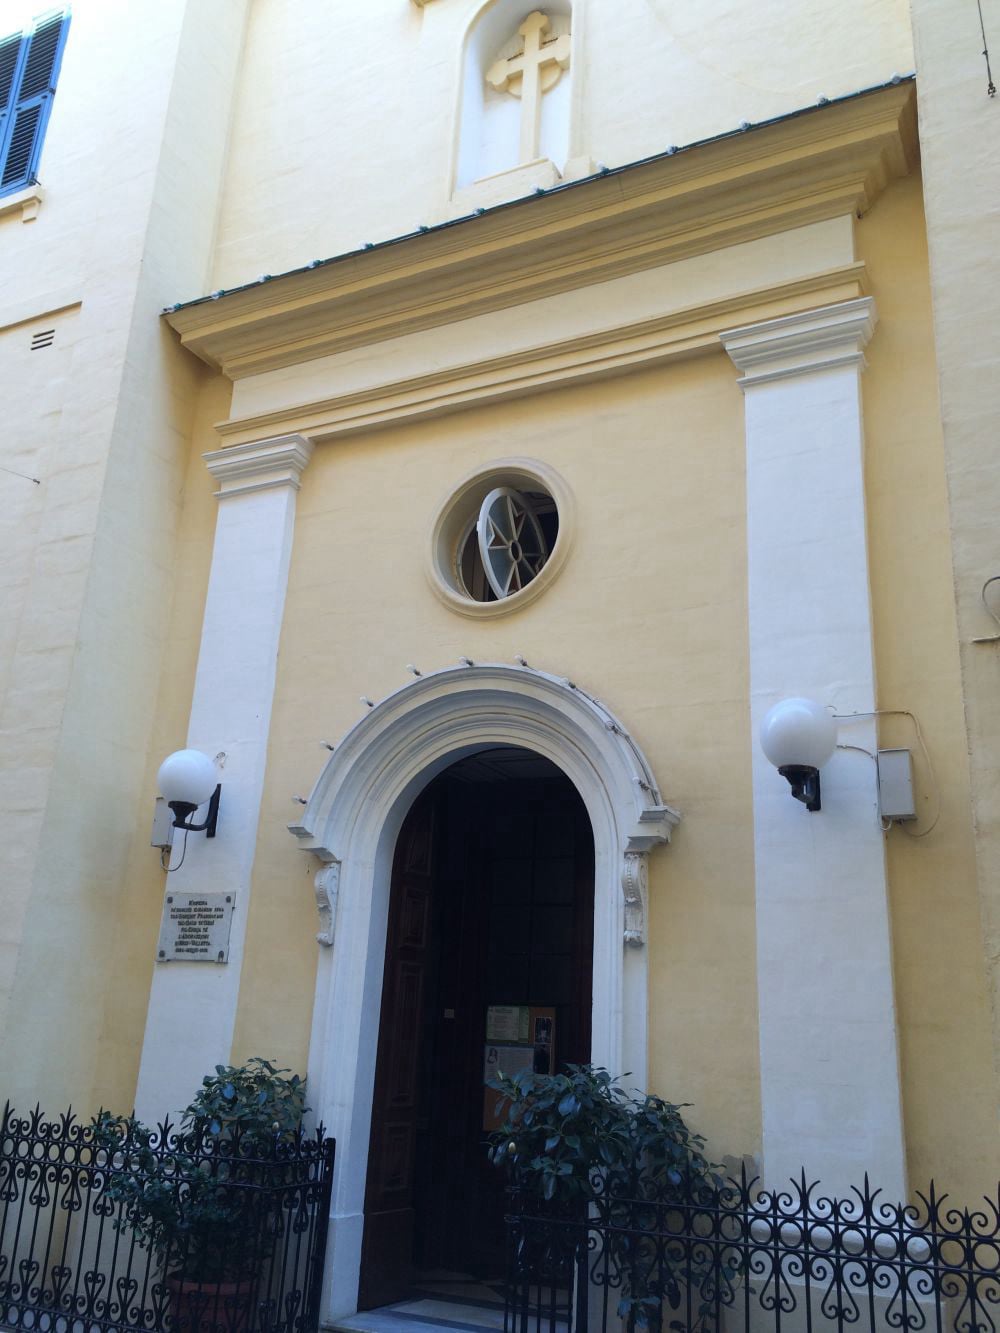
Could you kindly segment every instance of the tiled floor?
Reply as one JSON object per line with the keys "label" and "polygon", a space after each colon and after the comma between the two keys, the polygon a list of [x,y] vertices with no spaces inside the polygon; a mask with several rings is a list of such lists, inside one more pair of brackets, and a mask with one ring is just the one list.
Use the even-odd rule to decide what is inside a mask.
{"label": "tiled floor", "polygon": [[483,1333],[503,1329],[504,1309],[470,1304],[463,1301],[419,1297],[376,1310],[364,1312],[339,1321],[334,1327],[338,1330],[349,1330],[353,1333],[429,1333],[433,1330],[465,1330],[469,1333]]}
{"label": "tiled floor", "polygon": [[334,1327],[347,1333],[431,1333],[435,1330],[463,1330],[467,1333],[483,1333],[503,1329],[504,1312],[501,1282],[481,1282],[467,1275],[452,1273],[425,1274],[410,1298],[379,1309],[360,1313],[341,1320]]}

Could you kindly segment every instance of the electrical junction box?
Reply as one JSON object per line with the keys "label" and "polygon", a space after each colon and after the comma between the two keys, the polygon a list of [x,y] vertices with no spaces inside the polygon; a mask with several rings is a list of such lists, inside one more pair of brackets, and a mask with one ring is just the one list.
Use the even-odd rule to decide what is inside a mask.
{"label": "electrical junction box", "polygon": [[917,819],[913,786],[912,756],[908,749],[886,749],[877,751],[877,757],[880,815],[883,820],[902,821]]}
{"label": "electrical junction box", "polygon": [[173,841],[173,825],[174,815],[167,802],[162,796],[157,796],[156,801],[151,836],[151,846],[162,849],[171,849]]}

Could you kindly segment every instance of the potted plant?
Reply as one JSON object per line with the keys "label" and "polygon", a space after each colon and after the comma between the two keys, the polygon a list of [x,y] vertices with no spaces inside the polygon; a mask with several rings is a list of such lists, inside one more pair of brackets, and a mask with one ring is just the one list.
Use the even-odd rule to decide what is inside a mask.
{"label": "potted plant", "polygon": [[[589,1240],[599,1232],[608,1267],[602,1271],[609,1286],[621,1288],[618,1313],[630,1331],[687,1327],[666,1313],[678,1310],[689,1288],[698,1328],[710,1327],[716,1289],[736,1277],[740,1265],[733,1255],[719,1254],[685,1233],[692,1217],[707,1217],[726,1186],[720,1171],[704,1154],[704,1139],[687,1127],[679,1106],[649,1094],[628,1094],[605,1069],[571,1064],[564,1075],[538,1075],[527,1069],[509,1077],[499,1074],[489,1082],[506,1100],[506,1121],[492,1136],[491,1161],[511,1170],[516,1201],[537,1211],[543,1220],[537,1231],[550,1249],[553,1234],[571,1237],[578,1254],[586,1253]],[[545,1216],[561,1219],[554,1226],[544,1224]],[[521,1257],[528,1266],[538,1258],[529,1254]]]}
{"label": "potted plant", "polygon": [[115,1227],[130,1230],[140,1245],[156,1254],[169,1293],[174,1329],[186,1333],[209,1333],[213,1328],[238,1333],[249,1324],[256,1281],[274,1246],[274,1182],[280,1170],[281,1147],[297,1137],[304,1113],[304,1080],[262,1058],[252,1058],[240,1067],[219,1066],[204,1082],[174,1131],[167,1124],[154,1132],[134,1118],[101,1112],[93,1124],[96,1145],[105,1150],[110,1175],[107,1196],[123,1206]]}

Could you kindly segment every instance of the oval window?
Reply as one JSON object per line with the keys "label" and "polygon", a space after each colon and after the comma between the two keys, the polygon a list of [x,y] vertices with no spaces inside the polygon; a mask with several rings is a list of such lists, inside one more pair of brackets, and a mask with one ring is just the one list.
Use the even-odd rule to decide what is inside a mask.
{"label": "oval window", "polygon": [[456,571],[460,585],[471,598],[481,602],[499,601],[523,590],[543,569],[555,544],[559,526],[558,513],[553,499],[544,492],[526,492],[510,486],[498,486],[484,497],[477,514],[473,515],[459,545]]}
{"label": "oval window", "polygon": [[565,562],[573,527],[572,497],[563,479],[544,463],[527,459],[508,459],[472,473],[450,496],[437,516],[429,549],[428,571],[434,591],[455,611],[476,617],[501,614],[529,604],[556,575]]}
{"label": "oval window", "polygon": [[480,557],[487,580],[498,599],[521,590],[540,572],[548,557],[549,545],[531,499],[513,487],[504,486],[493,489],[484,499],[477,521],[477,537]]}

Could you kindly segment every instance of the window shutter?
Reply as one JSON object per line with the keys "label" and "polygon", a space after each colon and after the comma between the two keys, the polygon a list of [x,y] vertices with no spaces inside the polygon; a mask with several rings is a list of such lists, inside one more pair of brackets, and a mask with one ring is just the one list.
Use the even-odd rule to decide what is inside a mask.
{"label": "window shutter", "polygon": [[56,60],[61,48],[62,31],[67,16],[57,15],[40,23],[30,38],[26,65],[19,92],[19,100],[23,101],[43,93],[53,94],[55,88]]}
{"label": "window shutter", "polygon": [[6,115],[14,86],[14,80],[19,61],[23,39],[19,33],[0,42],[0,116]]}
{"label": "window shutter", "polygon": [[53,96],[69,18],[67,14],[58,14],[41,20],[28,38],[13,37],[0,44],[0,190],[16,189],[33,182]]}
{"label": "window shutter", "polygon": [[31,173],[29,169],[32,165],[43,107],[37,103],[26,107],[19,107],[14,114],[12,129],[7,148],[0,185],[0,189],[29,184]]}

